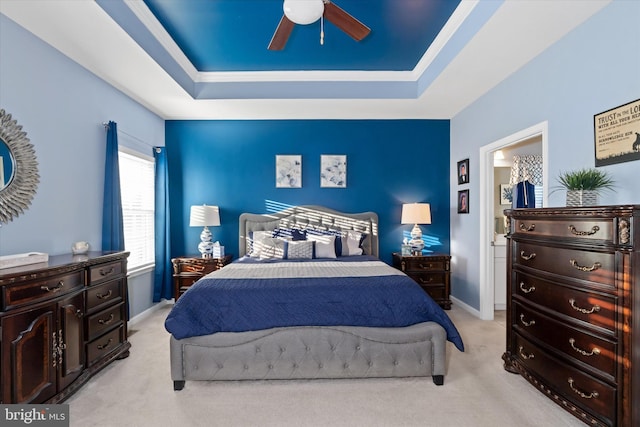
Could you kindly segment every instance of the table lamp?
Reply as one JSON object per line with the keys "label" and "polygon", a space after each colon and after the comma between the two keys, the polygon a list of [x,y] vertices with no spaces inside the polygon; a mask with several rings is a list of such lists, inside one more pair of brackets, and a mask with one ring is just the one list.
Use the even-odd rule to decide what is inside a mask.
{"label": "table lamp", "polygon": [[190,210],[190,226],[202,226],[204,228],[200,235],[201,242],[198,246],[198,249],[202,255],[202,258],[212,258],[213,248],[212,235],[208,228],[210,226],[219,226],[220,224],[219,210],[218,206],[198,205],[193,205]]}
{"label": "table lamp", "polygon": [[424,243],[422,239],[422,232],[418,224],[431,224],[431,219],[430,204],[426,203],[413,203],[409,204],[403,204],[402,208],[401,223],[404,224],[415,224],[410,234],[412,238],[408,243],[411,247],[412,253],[414,255],[420,255],[424,247]]}

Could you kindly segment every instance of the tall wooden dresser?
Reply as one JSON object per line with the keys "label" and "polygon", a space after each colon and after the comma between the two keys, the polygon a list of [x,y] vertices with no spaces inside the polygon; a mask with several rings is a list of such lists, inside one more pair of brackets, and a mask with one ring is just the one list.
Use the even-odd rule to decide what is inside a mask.
{"label": "tall wooden dresser", "polygon": [[630,206],[603,206],[584,208],[515,209],[506,212],[509,219],[507,258],[507,345],[503,358],[506,370],[520,374],[547,396],[589,425],[602,426],[640,426],[640,205]]}
{"label": "tall wooden dresser", "polygon": [[63,401],[90,379],[93,375],[113,361],[128,356],[130,345],[127,339],[127,252],[91,252],[85,255],[56,255],[45,262],[0,270],[0,403],[57,403]]}

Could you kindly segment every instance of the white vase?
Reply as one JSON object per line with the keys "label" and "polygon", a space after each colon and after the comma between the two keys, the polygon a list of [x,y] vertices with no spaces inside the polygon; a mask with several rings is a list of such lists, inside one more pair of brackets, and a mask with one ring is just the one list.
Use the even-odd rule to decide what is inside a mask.
{"label": "white vase", "polygon": [[598,205],[598,192],[591,190],[567,190],[566,197],[566,206],[569,207],[595,206]]}

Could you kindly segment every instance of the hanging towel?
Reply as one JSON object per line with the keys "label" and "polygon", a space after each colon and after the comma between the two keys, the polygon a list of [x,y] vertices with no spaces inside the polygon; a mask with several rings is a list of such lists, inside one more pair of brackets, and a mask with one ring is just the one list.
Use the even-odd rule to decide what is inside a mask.
{"label": "hanging towel", "polygon": [[535,208],[535,186],[527,180],[527,181],[518,182],[514,187],[513,192],[513,208]]}

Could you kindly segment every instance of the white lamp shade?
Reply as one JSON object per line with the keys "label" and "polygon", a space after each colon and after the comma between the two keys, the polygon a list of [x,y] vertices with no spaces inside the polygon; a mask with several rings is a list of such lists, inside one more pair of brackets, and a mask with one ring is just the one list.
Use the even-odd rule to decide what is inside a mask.
{"label": "white lamp shade", "polygon": [[426,203],[412,203],[410,204],[403,204],[402,208],[401,223],[404,224],[431,224],[431,219],[430,204]]}
{"label": "white lamp shade", "polygon": [[219,226],[220,224],[219,210],[218,206],[196,205],[191,207],[190,214],[190,226]]}
{"label": "white lamp shade", "polygon": [[324,4],[323,0],[284,0],[283,5],[284,14],[289,20],[297,24],[306,25],[315,22],[322,17],[324,10]]}

